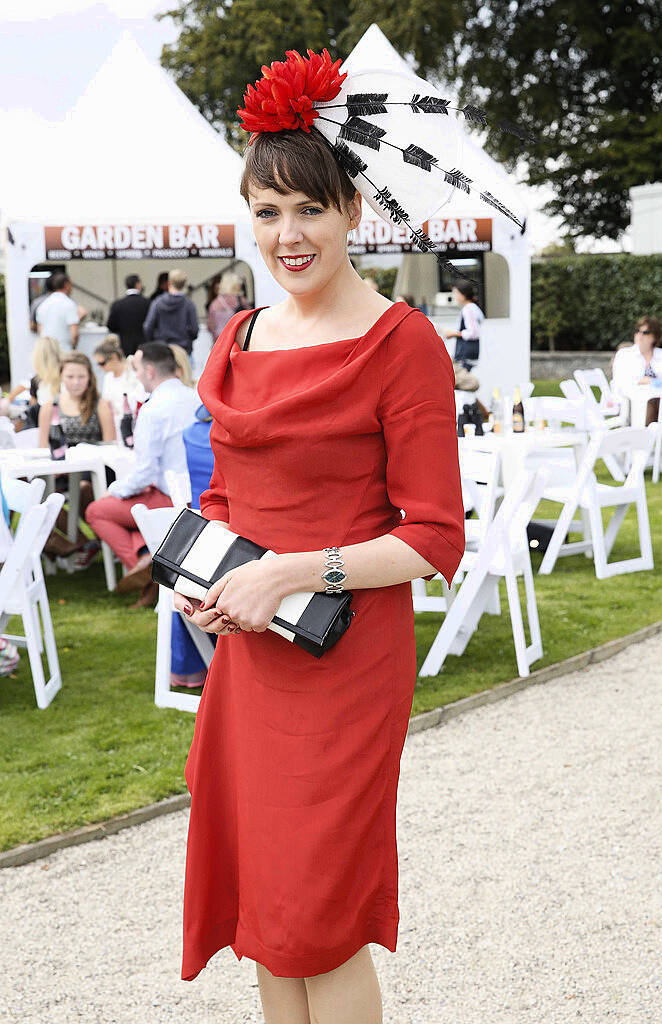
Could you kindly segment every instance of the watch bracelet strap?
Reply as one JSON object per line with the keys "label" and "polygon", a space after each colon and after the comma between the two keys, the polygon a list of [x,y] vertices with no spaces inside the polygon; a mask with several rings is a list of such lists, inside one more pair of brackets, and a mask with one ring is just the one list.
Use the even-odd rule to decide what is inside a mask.
{"label": "watch bracelet strap", "polygon": [[[323,549],[325,556],[325,568],[321,575],[326,584],[325,593],[341,593],[345,589],[342,585],[346,576],[344,569],[344,562],[337,546],[330,546]],[[337,582],[330,582],[326,580],[325,573],[334,571],[335,570],[342,573],[342,579]]]}

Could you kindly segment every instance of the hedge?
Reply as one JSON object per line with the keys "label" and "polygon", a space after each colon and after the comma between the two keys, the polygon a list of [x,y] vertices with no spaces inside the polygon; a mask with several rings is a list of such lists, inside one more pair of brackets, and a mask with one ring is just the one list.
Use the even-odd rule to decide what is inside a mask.
{"label": "hedge", "polygon": [[535,260],[532,265],[531,296],[531,342],[533,350],[615,350],[619,343],[632,341],[635,321],[641,316],[652,315],[662,318],[662,255],[639,256],[626,254],[590,254],[565,257],[552,257]]}

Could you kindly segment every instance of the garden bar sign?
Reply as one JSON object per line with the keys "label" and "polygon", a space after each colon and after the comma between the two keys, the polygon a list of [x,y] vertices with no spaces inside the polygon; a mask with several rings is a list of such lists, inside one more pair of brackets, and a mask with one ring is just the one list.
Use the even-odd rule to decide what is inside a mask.
{"label": "garden bar sign", "polygon": [[[472,252],[490,250],[492,239],[492,218],[483,218],[461,217],[457,218],[432,218],[423,224],[423,230],[427,233],[438,252],[449,253]],[[391,253],[418,252],[418,248],[412,248],[407,227],[386,221],[363,220],[349,236],[349,255],[359,255],[369,253]]]}
{"label": "garden bar sign", "polygon": [[198,224],[87,225],[45,226],[46,260],[59,260],[76,259],[99,260],[110,258],[131,260],[140,258],[179,259],[193,257],[226,257],[235,255],[234,225],[202,223]]}

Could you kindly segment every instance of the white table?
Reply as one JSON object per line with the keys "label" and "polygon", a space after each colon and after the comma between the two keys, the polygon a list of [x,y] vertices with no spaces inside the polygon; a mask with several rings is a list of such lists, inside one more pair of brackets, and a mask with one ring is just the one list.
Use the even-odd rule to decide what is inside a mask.
{"label": "white table", "polygon": [[526,457],[533,452],[562,447],[572,447],[578,466],[588,442],[588,431],[573,429],[554,430],[527,430],[522,433],[515,433],[511,431],[499,433],[488,432],[481,437],[458,438],[459,449],[467,448],[479,451],[498,451],[501,456],[501,470],[504,489],[508,488],[517,475],[524,467]]}
{"label": "white table", "polygon": [[[522,433],[508,431],[497,434],[489,432],[480,437],[466,438],[458,438],[458,444],[461,452],[463,448],[481,451],[498,451],[501,456],[501,482],[505,492],[521,470],[525,468],[525,460],[531,453],[563,447],[572,447],[577,469],[581,463],[589,438],[589,432],[573,428],[556,430],[546,429],[529,429]],[[585,509],[579,508],[583,540],[590,540],[591,536],[589,515]]]}
{"label": "white table", "polygon": [[[109,465],[119,478],[127,472],[135,457],[133,452],[116,443],[95,445],[81,444],[68,449],[64,460],[52,460],[49,449],[3,449],[0,453],[0,466],[2,473],[9,476],[31,479],[36,476],[46,477],[48,491],[54,490],[56,475],[66,474],[69,478],[69,507],[67,535],[71,541],[75,541],[78,531],[79,509],[79,492],[81,473],[90,472],[95,501],[104,496],[107,489],[105,468]],[[116,588],[116,579],[113,550],[103,541],[101,546],[108,591]]]}

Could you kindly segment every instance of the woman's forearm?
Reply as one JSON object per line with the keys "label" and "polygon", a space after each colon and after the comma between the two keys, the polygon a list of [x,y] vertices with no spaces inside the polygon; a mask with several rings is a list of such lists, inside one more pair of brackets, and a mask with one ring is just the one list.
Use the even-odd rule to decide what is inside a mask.
{"label": "woman's forearm", "polygon": [[[343,583],[343,589],[350,590],[391,586],[434,573],[437,569],[400,538],[388,534],[365,542],[341,546],[339,550],[344,563],[344,570],[347,577]],[[282,554],[269,560],[283,596],[300,591],[325,591],[326,584],[321,575],[325,570],[325,555],[322,550]]]}

